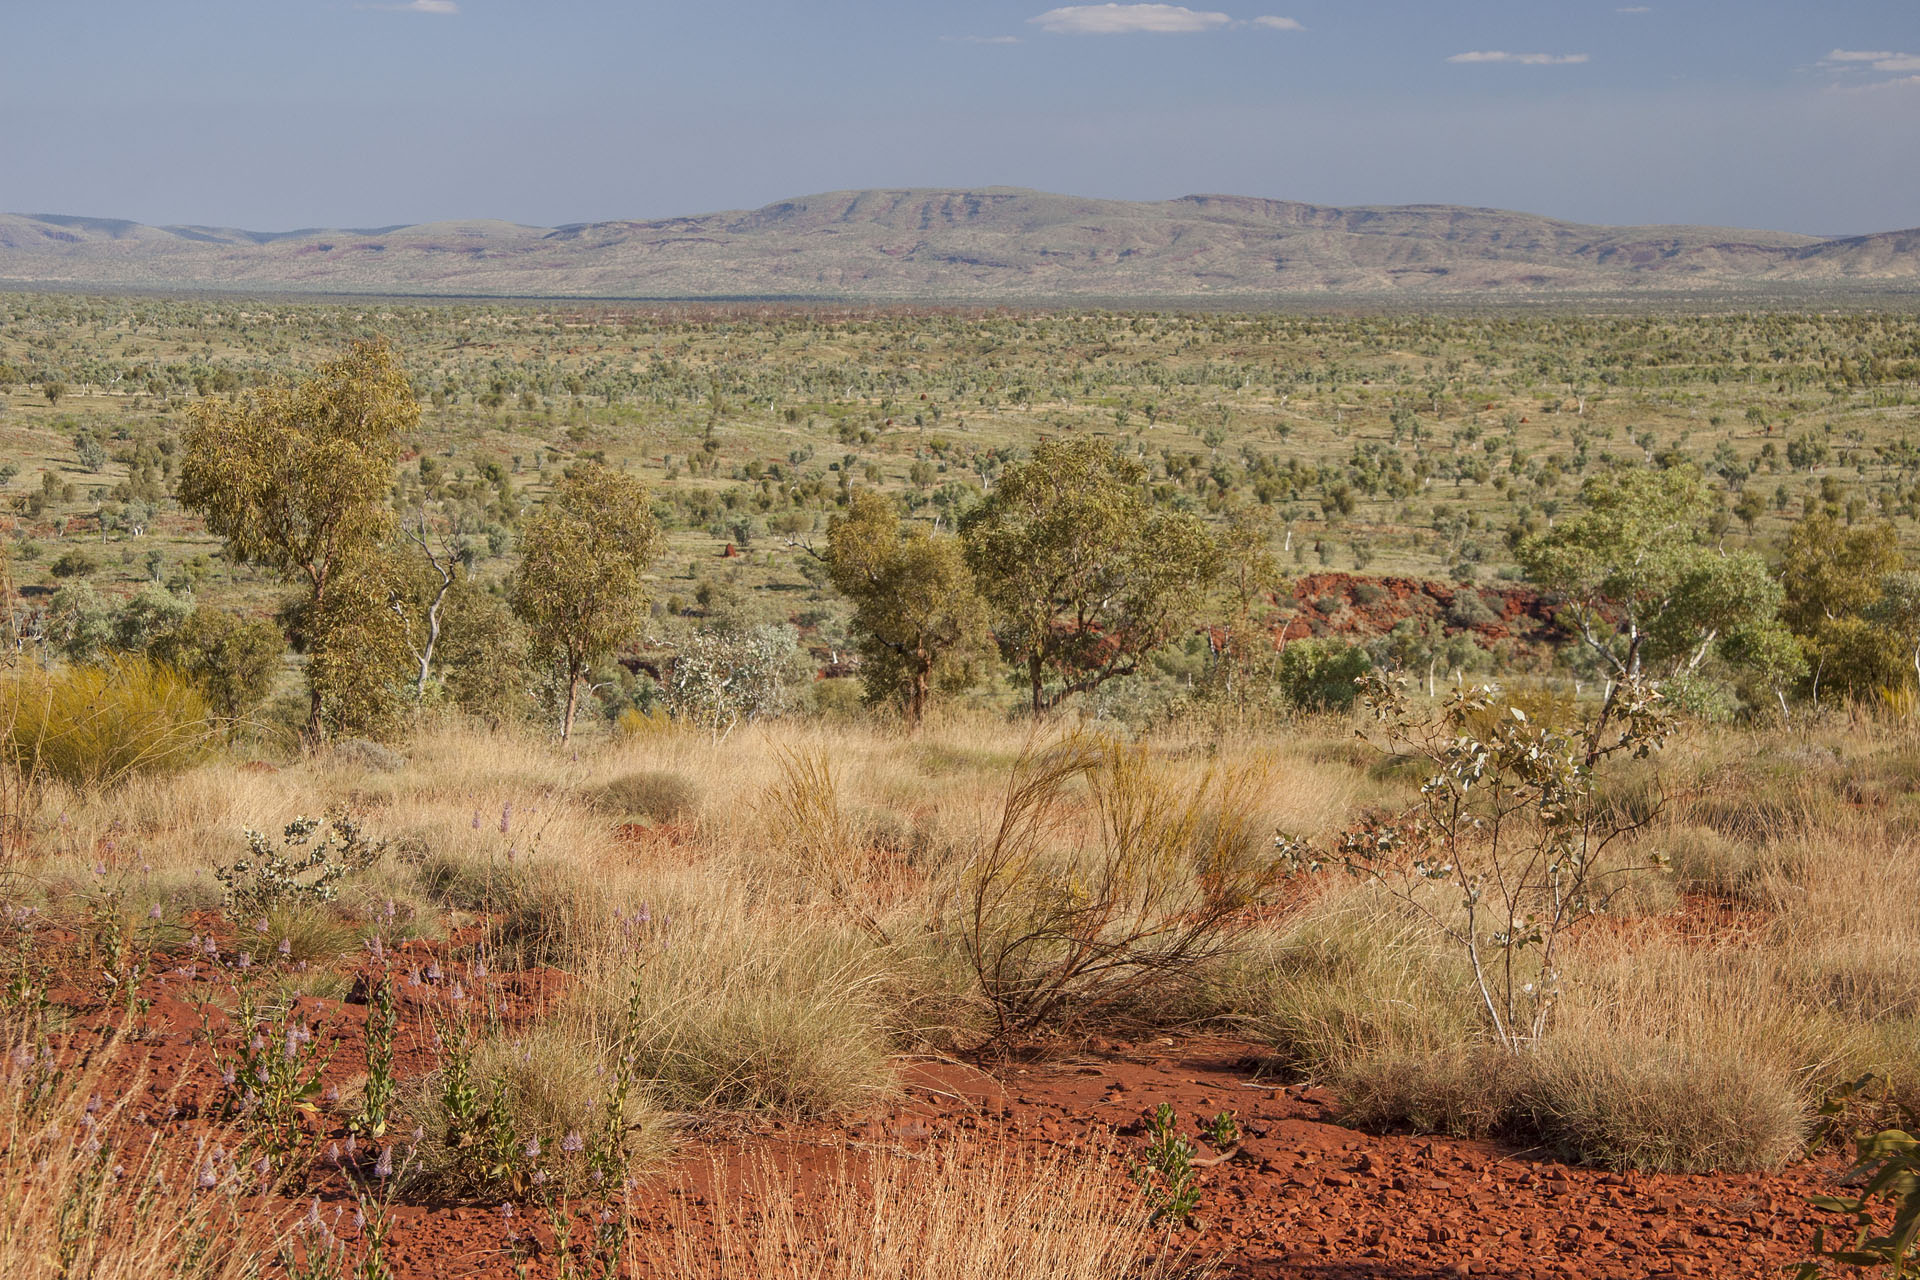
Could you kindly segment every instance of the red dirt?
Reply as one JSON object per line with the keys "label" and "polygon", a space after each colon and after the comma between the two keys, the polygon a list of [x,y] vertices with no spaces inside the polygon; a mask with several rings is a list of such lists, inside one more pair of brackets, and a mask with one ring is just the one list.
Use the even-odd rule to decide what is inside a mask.
{"label": "red dirt", "polygon": [[[1778,1272],[1808,1255],[1816,1219],[1805,1197],[1830,1189],[1841,1162],[1828,1155],[1772,1175],[1668,1176],[1615,1174],[1563,1165],[1548,1152],[1473,1141],[1359,1132],[1341,1125],[1328,1094],[1264,1076],[1257,1048],[1234,1040],[1161,1038],[1130,1045],[1098,1041],[1082,1053],[978,1063],[917,1062],[907,1067],[899,1101],[840,1124],[739,1121],[733,1132],[691,1143],[679,1168],[645,1184],[639,1194],[640,1254],[648,1231],[663,1230],[670,1202],[696,1221],[710,1209],[698,1186],[715,1155],[737,1170],[764,1156],[790,1175],[801,1192],[844,1160],[892,1143],[912,1148],[942,1137],[1045,1149],[1111,1142],[1123,1156],[1139,1151],[1153,1106],[1170,1102],[1188,1125],[1224,1108],[1238,1114],[1245,1139],[1239,1156],[1205,1172],[1201,1246],[1219,1254],[1225,1275],[1253,1280],[1432,1280],[1451,1276],[1639,1278],[1662,1276],[1755,1277]],[[144,1059],[142,1094],[127,1110],[144,1127],[202,1129],[220,1089],[212,1050],[196,1039],[199,1020],[185,996],[213,986],[207,973],[167,975],[148,985],[150,1035],[123,1050],[118,1076],[130,1088]],[[433,1066],[425,1010],[445,1007],[455,989],[480,990],[513,1022],[532,1017],[557,991],[557,974],[480,976],[441,958],[444,948],[415,943],[392,953],[402,995],[401,1074],[415,1075]],[[392,1248],[400,1277],[510,1275],[509,1233],[525,1227],[524,1211],[509,1221],[495,1206],[411,1205],[398,1210]],[[328,1083],[345,1085],[363,1057],[364,1005],[301,998],[299,1009],[332,1044]],[[307,1193],[269,1201],[262,1209],[290,1219],[318,1195],[324,1216],[353,1213],[342,1179],[323,1170]],[[317,1143],[347,1146],[345,1130],[329,1117]],[[76,1030],[71,1048],[92,1037]]]}
{"label": "red dirt", "polygon": [[[1478,586],[1401,578],[1359,576],[1338,571],[1304,575],[1293,584],[1292,597],[1293,616],[1276,629],[1278,641],[1328,634],[1375,635],[1388,633],[1403,619],[1440,619],[1449,633],[1470,631],[1484,643],[1528,638],[1551,624],[1553,612],[1542,595],[1528,588],[1496,585]],[[1461,591],[1477,591],[1496,617],[1480,625],[1462,626],[1450,621],[1448,613]],[[1334,603],[1336,607],[1323,610],[1322,603]]]}

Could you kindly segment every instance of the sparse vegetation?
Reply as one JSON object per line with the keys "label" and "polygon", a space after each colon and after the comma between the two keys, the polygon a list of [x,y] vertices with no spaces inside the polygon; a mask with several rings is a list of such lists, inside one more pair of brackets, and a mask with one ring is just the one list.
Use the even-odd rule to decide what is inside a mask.
{"label": "sparse vegetation", "polygon": [[[0,1022],[27,1055],[0,1065],[24,1107],[164,1046],[204,1110],[153,1095],[110,1105],[130,1144],[241,1194],[180,1210],[186,1234],[230,1216],[309,1274],[407,1274],[413,1201],[448,1197],[511,1266],[779,1274],[832,1224],[838,1251],[807,1253],[831,1276],[940,1244],[952,1274],[1168,1275],[1233,1237],[1250,1195],[1409,1207],[1422,1184],[1356,1157],[1323,1181],[1273,1140],[1282,1116],[1361,1148],[1381,1128],[1526,1144],[1528,1165],[1631,1173],[1768,1179],[1769,1231],[1728,1224],[1778,1264],[1802,1225],[1784,1191],[1828,1175],[1807,1147],[1829,1095],[1871,1072],[1893,1107],[1920,1101],[1913,584],[1912,321],[1902,316],[1517,317],[643,314],[395,306],[376,321],[295,305],[269,323],[235,306],[1,298],[0,359],[26,362],[0,431],[27,463],[7,479],[0,584]],[[275,534],[234,493],[337,475],[298,439],[371,385],[388,430],[358,447],[339,557]],[[1194,1032],[1222,1039],[1227,1095],[1159,1114],[1124,1071],[1187,1088],[1171,1061]],[[19,1178],[4,1194],[54,1258],[66,1182]],[[219,433],[271,430],[282,475],[218,478]],[[1039,1116],[1028,1099],[1067,1076],[1098,1115]],[[665,1190],[733,1141],[746,1152],[687,1198]],[[1227,1115],[1205,1145],[1251,1154],[1213,1167],[1180,1117]],[[1352,741],[1359,697],[1393,730],[1380,753]],[[79,439],[105,451],[98,471],[70,469]],[[1338,875],[1288,875],[1316,847]],[[312,1217],[309,1194],[363,1219]],[[372,326],[393,344],[337,351]]]}

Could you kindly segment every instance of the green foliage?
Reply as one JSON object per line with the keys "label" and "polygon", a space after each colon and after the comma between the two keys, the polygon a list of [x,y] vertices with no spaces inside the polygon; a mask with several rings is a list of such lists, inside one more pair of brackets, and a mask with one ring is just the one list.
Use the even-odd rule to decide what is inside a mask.
{"label": "green foliage", "polygon": [[1878,626],[1867,616],[1881,596],[1883,581],[1902,566],[1897,533],[1889,523],[1847,528],[1829,514],[1816,511],[1794,525],[1782,549],[1780,577],[1786,595],[1780,617],[1800,643],[1814,697],[1826,692],[1857,695],[1902,682],[1904,648],[1899,633]]}
{"label": "green foliage", "polygon": [[237,1046],[221,1065],[225,1087],[223,1115],[239,1119],[248,1140],[277,1174],[295,1170],[299,1153],[312,1140],[304,1120],[318,1113],[326,1061],[323,1044],[307,1025],[296,1019],[291,1005],[275,1009],[263,1008],[251,984],[243,984],[234,1020]]}
{"label": "green foliage", "polygon": [[644,574],[661,547],[661,535],[648,504],[646,490],[637,480],[590,462],[570,469],[522,535],[522,557],[513,592],[513,609],[528,628],[534,653],[552,670],[565,693],[560,735],[564,741],[571,733],[580,685],[596,662],[639,637],[646,619]]}
{"label": "green foliage", "polygon": [[527,669],[528,639],[526,630],[503,597],[462,578],[449,590],[442,612],[443,629],[436,651],[436,665],[445,696],[462,711],[495,719],[517,720],[529,711],[532,677]]}
{"label": "green foliage", "polygon": [[264,388],[241,400],[210,398],[195,403],[182,443],[180,500],[205,514],[209,531],[225,539],[233,556],[309,582],[318,598],[339,554],[378,540],[393,526],[384,504],[401,438],[418,424],[419,409],[395,351],[384,342],[359,342],[301,382]]}
{"label": "green foliage", "polygon": [[1782,590],[1756,554],[1722,550],[1708,531],[1719,504],[1696,470],[1679,467],[1666,470],[1620,470],[1589,479],[1581,491],[1584,510],[1521,544],[1517,557],[1530,579],[1567,599],[1560,615],[1618,681],[1633,681],[1645,674],[1671,675],[1694,670],[1730,633],[1770,623],[1780,605]]}
{"label": "green foliage", "polygon": [[71,665],[54,671],[26,666],[0,675],[0,725],[10,730],[1,744],[17,767],[30,772],[44,772],[77,787],[104,788],[136,773],[179,771],[205,758],[214,744],[214,724],[205,697],[195,685],[172,668],[139,655],[114,655],[97,664]]}
{"label": "green foliage", "polygon": [[161,587],[150,584],[141,589],[112,616],[110,645],[115,649],[127,652],[148,651],[156,639],[177,629],[194,610],[191,602],[180,598]]}
{"label": "green foliage", "polygon": [[1219,576],[1225,598],[1217,644],[1211,645],[1213,660],[1201,687],[1201,695],[1232,711],[1241,718],[1266,707],[1279,669],[1267,603],[1283,589],[1283,576],[1272,548],[1274,521],[1264,508],[1239,507],[1230,513],[1219,542],[1222,570]]}
{"label": "green foliage", "polygon": [[1007,467],[990,496],[962,519],[961,531],[967,562],[974,572],[1004,657],[1027,668],[1032,710],[1038,715],[1072,695],[1135,672],[1144,656],[1191,623],[1220,567],[1219,551],[1196,517],[1156,508],[1150,499],[1145,466],[1098,441],[1051,441],[1037,444],[1029,461]]}
{"label": "green foliage", "polygon": [[150,657],[170,665],[194,681],[205,692],[215,715],[230,725],[245,716],[267,696],[285,647],[280,630],[264,620],[248,619],[205,605],[195,608],[173,628],[156,636],[146,647]]}
{"label": "green foliage", "polygon": [[1811,1197],[1812,1205],[1824,1211],[1850,1215],[1851,1239],[1829,1248],[1824,1227],[1817,1232],[1814,1249],[1817,1256],[1797,1273],[1797,1280],[1816,1280],[1826,1274],[1825,1262],[1851,1267],[1885,1268],[1882,1274],[1890,1280],[1903,1280],[1920,1275],[1920,1142],[1909,1131],[1920,1127],[1913,1115],[1906,1116],[1906,1128],[1891,1128],[1858,1137],[1856,1144],[1856,1162],[1844,1180],[1860,1190],[1855,1195]]}
{"label": "green foliage", "polygon": [[[1560,991],[1560,951],[1569,929],[1602,912],[1631,875],[1647,868],[1612,856],[1613,847],[1651,820],[1651,812],[1625,813],[1603,789],[1609,763],[1646,759],[1661,748],[1673,726],[1655,688],[1630,687],[1589,724],[1559,727],[1537,723],[1493,686],[1457,690],[1431,715],[1410,706],[1399,681],[1375,676],[1365,689],[1370,717],[1381,727],[1381,754],[1414,759],[1430,771],[1416,803],[1403,812],[1372,815],[1343,835],[1337,850],[1323,857],[1309,842],[1282,835],[1276,844],[1289,866],[1317,868],[1330,862],[1383,889],[1461,950],[1471,966],[1474,988],[1494,1042],[1512,1053],[1533,1048],[1544,1034]],[[1434,908],[1425,890],[1436,883],[1456,887],[1458,912]]]}
{"label": "green foliage", "polygon": [[284,828],[278,847],[265,833],[246,831],[249,856],[215,870],[215,878],[223,887],[223,911],[232,921],[250,923],[281,908],[334,901],[342,877],[369,868],[387,851],[387,841],[371,841],[345,810],[334,810],[326,820],[298,816]]}
{"label": "green foliage", "polygon": [[49,572],[57,579],[87,578],[98,572],[100,566],[97,558],[85,548],[71,548],[62,552],[49,566]]}
{"label": "green foliage", "polygon": [[56,591],[47,606],[44,635],[47,643],[69,662],[92,662],[110,647],[114,631],[112,614],[88,580],[73,578]]}
{"label": "green foliage", "polygon": [[1358,681],[1372,669],[1372,661],[1365,648],[1335,640],[1299,640],[1290,642],[1281,650],[1277,663],[1275,684],[1289,705],[1304,710],[1320,712],[1341,712],[1352,708],[1359,695]]}
{"label": "green foliage", "polygon": [[829,531],[829,565],[833,584],[855,602],[854,624],[863,658],[860,674],[870,702],[899,704],[911,725],[921,721],[938,676],[956,671],[987,639],[985,611],[957,538],[933,534],[921,524],[903,525],[894,502],[867,489],[852,494],[846,517],[835,516]]}
{"label": "green foliage", "polygon": [[[263,565],[303,585],[314,659],[308,733],[369,721],[376,709],[371,691],[384,672],[369,680],[354,671],[355,666],[379,668],[382,647],[366,643],[388,609],[385,595],[367,589],[368,555],[395,524],[385,503],[402,436],[416,428],[420,411],[397,355],[385,342],[358,341],[299,384],[267,386],[243,400],[208,398],[196,403],[182,441],[179,501],[204,515],[210,532],[225,539],[230,557]],[[348,602],[332,601],[336,570],[354,564],[359,581]]]}
{"label": "green foliage", "polygon": [[97,473],[103,470],[108,460],[107,451],[97,436],[84,433],[75,436],[73,442],[76,452],[77,459],[81,467],[88,472]]}
{"label": "green foliage", "polygon": [[307,655],[307,678],[319,709],[318,724],[328,737],[389,738],[399,731],[409,700],[410,655],[402,619],[389,607],[399,587],[399,567],[392,556],[369,547],[339,560],[332,570],[326,594],[316,602],[302,597],[294,621],[295,637]]}
{"label": "green foliage", "polygon": [[347,1124],[351,1131],[367,1139],[377,1141],[385,1136],[396,1091],[394,1071],[395,1047],[399,1024],[395,994],[391,974],[381,973],[369,1000],[365,1049],[366,1080],[362,1090],[361,1104]]}
{"label": "green foliage", "polygon": [[1177,1115],[1171,1104],[1160,1102],[1148,1122],[1149,1142],[1131,1174],[1145,1195],[1151,1210],[1150,1222],[1180,1228],[1198,1228],[1202,1225],[1197,1216],[1202,1200],[1200,1168],[1223,1162],[1239,1149],[1239,1129],[1232,1111],[1222,1111],[1211,1118],[1202,1134],[1221,1155],[1202,1161],[1193,1142],[1179,1133]]}
{"label": "green foliage", "polygon": [[1920,572],[1903,570],[1886,574],[1879,584],[1880,596],[1865,610],[1868,620],[1885,629],[1891,639],[1906,653],[1915,672],[1916,681],[1920,681]]}

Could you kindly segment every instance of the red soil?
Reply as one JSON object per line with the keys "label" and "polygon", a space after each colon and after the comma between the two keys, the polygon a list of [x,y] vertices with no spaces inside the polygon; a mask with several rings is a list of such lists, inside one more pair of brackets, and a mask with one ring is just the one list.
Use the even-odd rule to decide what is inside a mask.
{"label": "red soil", "polygon": [[[1123,1156],[1138,1152],[1154,1105],[1170,1102],[1188,1126],[1222,1109],[1237,1113],[1245,1139],[1238,1157],[1204,1172],[1202,1250],[1218,1254],[1225,1275],[1252,1280],[1432,1280],[1451,1276],[1639,1278],[1661,1276],[1755,1277],[1778,1273],[1809,1254],[1816,1220],[1805,1198],[1832,1189],[1840,1159],[1822,1155],[1772,1175],[1653,1176],[1568,1167],[1547,1151],[1514,1149],[1497,1143],[1359,1132],[1342,1125],[1329,1095],[1266,1076],[1256,1047],[1231,1040],[1160,1038],[1130,1045],[1099,1041],[1079,1052],[967,1063],[921,1061],[908,1066],[898,1101],[837,1124],[739,1120],[690,1143],[680,1168],[642,1185],[637,1210],[643,1256],[647,1233],[664,1230],[670,1204],[697,1222],[711,1203],[699,1191],[713,1157],[736,1171],[765,1156],[800,1190],[870,1150],[947,1139],[1045,1149],[1108,1143]],[[139,1093],[126,1110],[137,1128],[201,1133],[215,1108],[221,1084],[192,997],[224,988],[232,974],[203,966],[152,980],[142,1039],[122,1047],[109,1079]],[[486,999],[512,1024],[535,1017],[559,990],[561,978],[549,972],[480,975],[449,959],[446,944],[411,943],[389,955],[401,998],[400,1074],[428,1072],[435,1059],[427,1013],[459,997]],[[509,1220],[494,1206],[410,1205],[397,1211],[391,1250],[401,1277],[512,1275],[510,1236],[528,1226],[525,1209]],[[341,1001],[301,998],[299,1008],[331,1050],[328,1084],[347,1085],[363,1057],[366,977]],[[288,1221],[318,1196],[324,1218],[353,1215],[346,1183],[323,1164],[308,1190],[262,1201],[258,1210]],[[322,1119],[318,1150],[339,1147],[343,1161],[371,1165],[371,1148],[351,1149],[337,1118]],[[107,1014],[84,1015],[65,1039],[69,1051],[94,1043]],[[216,1038],[227,1028],[217,1011],[209,1019]]]}
{"label": "red soil", "polygon": [[[1292,591],[1293,615],[1279,629],[1278,639],[1290,640],[1325,634],[1384,635],[1405,619],[1440,619],[1449,633],[1471,631],[1486,645],[1505,639],[1525,639],[1552,623],[1552,610],[1540,594],[1529,588],[1497,585],[1477,586],[1401,578],[1359,576],[1341,572],[1322,572],[1297,578]],[[1463,627],[1447,617],[1458,593],[1476,590],[1496,617],[1486,623]]]}

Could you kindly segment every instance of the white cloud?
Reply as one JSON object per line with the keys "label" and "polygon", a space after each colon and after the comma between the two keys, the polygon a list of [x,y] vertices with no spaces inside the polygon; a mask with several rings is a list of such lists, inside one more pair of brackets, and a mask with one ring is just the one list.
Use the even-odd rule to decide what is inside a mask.
{"label": "white cloud", "polygon": [[1306,29],[1298,21],[1292,18],[1275,16],[1258,16],[1250,20],[1253,25],[1273,30],[1290,31],[1302,31]]}
{"label": "white cloud", "polygon": [[1920,86],[1920,74],[1916,74],[1863,82],[1837,83],[1829,86],[1830,91],[1842,94],[1871,94],[1893,89],[1910,90]]}
{"label": "white cloud", "polygon": [[1450,56],[1446,61],[1459,64],[1500,63],[1527,65],[1559,65],[1582,64],[1589,61],[1589,55],[1584,53],[1572,54],[1520,53],[1495,50],[1485,51],[1470,51]]}
{"label": "white cloud", "polygon": [[[1920,71],[1920,54],[1887,50],[1857,50],[1835,49],[1821,59],[1819,65],[1844,78],[1835,82],[1836,87],[1860,89],[1874,89],[1892,86],[1906,86],[1920,81],[1920,77],[1913,74]],[[1857,77],[1870,72],[1895,77],[1885,80],[1863,81]]]}
{"label": "white cloud", "polygon": [[1208,31],[1230,25],[1232,20],[1227,14],[1194,10],[1178,5],[1155,3],[1126,4],[1106,3],[1055,8],[1028,21],[1051,34],[1098,35],[1139,33],[1174,34]]}
{"label": "white cloud", "polygon": [[1013,45],[1021,43],[1020,37],[1008,35],[986,36],[966,35],[968,36],[942,36],[941,41],[948,42],[989,45]]}

